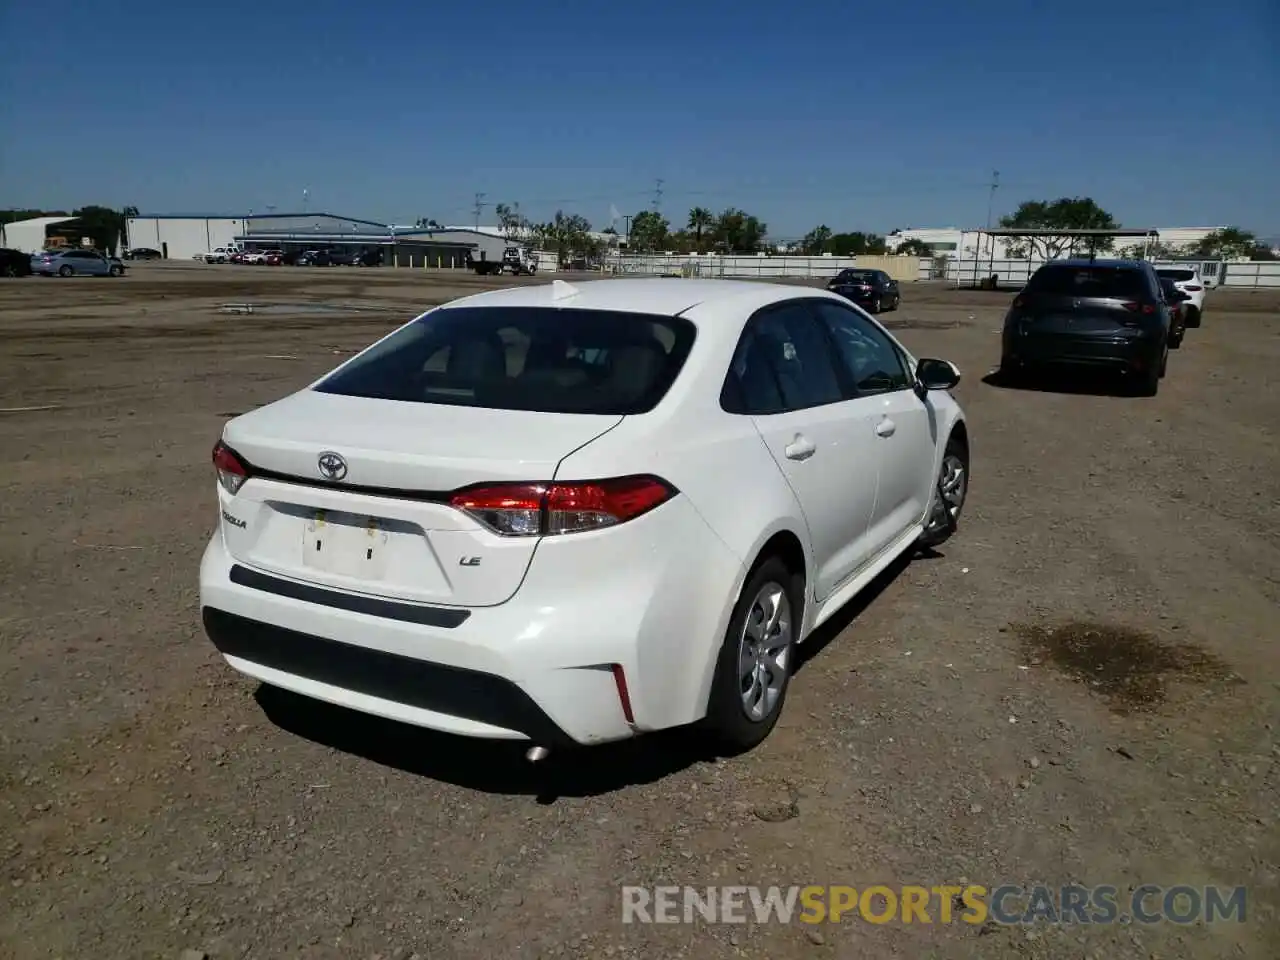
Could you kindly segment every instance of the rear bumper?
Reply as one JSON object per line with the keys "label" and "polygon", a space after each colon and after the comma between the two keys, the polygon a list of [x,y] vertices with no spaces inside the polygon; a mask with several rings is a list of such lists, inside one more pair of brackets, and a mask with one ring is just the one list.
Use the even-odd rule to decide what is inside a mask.
{"label": "rear bumper", "polygon": [[1028,365],[1058,365],[1087,366],[1116,369],[1142,369],[1159,360],[1160,345],[1157,339],[1149,337],[1106,337],[1054,335],[1050,334],[1016,335],[1006,333],[1003,340],[1003,357],[1010,362]]}
{"label": "rear bumper", "polygon": [[[200,601],[205,632],[234,669],[273,686],[385,718],[463,736],[531,741],[546,746],[601,743],[696,721],[706,710],[706,691],[743,567],[683,498],[679,497],[626,526],[636,528],[544,539],[517,595],[498,606],[461,608],[405,603],[325,588],[256,571],[232,560],[219,529],[206,548],[200,570]],[[632,712],[628,720],[613,667],[621,667]]]}

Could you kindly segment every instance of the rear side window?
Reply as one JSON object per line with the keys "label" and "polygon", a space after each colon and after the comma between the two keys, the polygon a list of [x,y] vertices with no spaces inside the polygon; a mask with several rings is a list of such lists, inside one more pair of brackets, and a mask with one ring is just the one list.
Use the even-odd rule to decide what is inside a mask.
{"label": "rear side window", "polygon": [[324,380],[315,389],[325,393],[409,402],[527,411],[615,415],[639,414],[652,409],[668,391],[687,357],[696,333],[692,324],[684,319],[623,312],[535,307],[458,307],[435,310],[405,327]]}
{"label": "rear side window", "polygon": [[721,405],[728,411],[753,415],[768,415],[833,403],[845,399],[837,373],[829,339],[807,303],[793,303],[766,309],[756,314],[745,329],[726,379]]}
{"label": "rear side window", "polygon": [[1046,266],[1037,271],[1028,283],[1024,293],[1086,298],[1140,299],[1147,294],[1147,286],[1143,276],[1139,271],[1127,268]]}
{"label": "rear side window", "polygon": [[1195,271],[1187,269],[1161,269],[1156,272],[1162,278],[1167,278],[1175,282],[1184,282],[1191,281],[1195,276]]}

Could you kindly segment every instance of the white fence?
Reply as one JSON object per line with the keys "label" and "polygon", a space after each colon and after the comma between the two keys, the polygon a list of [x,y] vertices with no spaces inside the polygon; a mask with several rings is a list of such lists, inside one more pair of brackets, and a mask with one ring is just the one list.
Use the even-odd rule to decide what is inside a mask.
{"label": "white fence", "polygon": [[[609,258],[605,267],[618,275],[671,276],[714,278],[829,279],[843,269],[860,267],[883,269],[884,257],[859,258],[854,257],[756,256],[692,255],[637,255]],[[932,276],[933,262],[930,258],[915,259],[905,257],[897,272],[910,276],[911,280],[928,279]]]}
{"label": "white fence", "polygon": [[[1152,262],[1155,267],[1196,267],[1207,286],[1253,289],[1280,289],[1280,261],[1180,261],[1161,260]],[[998,287],[1014,289],[1022,287],[1034,272],[1045,261],[1021,259],[980,259],[948,260],[946,279],[961,286],[978,286],[992,276],[996,276]]]}

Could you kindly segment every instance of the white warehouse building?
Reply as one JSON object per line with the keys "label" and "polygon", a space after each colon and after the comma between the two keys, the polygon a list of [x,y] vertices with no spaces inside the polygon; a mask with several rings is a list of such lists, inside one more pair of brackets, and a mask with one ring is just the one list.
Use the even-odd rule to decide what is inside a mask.
{"label": "white warehouse building", "polygon": [[[957,227],[942,228],[908,228],[892,232],[885,238],[888,251],[893,252],[904,242],[913,239],[928,245],[937,255],[961,259],[992,256],[996,259],[1007,258],[1010,239],[1002,237],[990,238],[975,230],[963,230]],[[1156,227],[1160,244],[1187,251],[1220,227]],[[1133,245],[1141,246],[1140,242],[1126,239],[1118,239],[1114,247],[1117,251]]]}
{"label": "white warehouse building", "polygon": [[126,219],[126,249],[147,248],[158,250],[168,259],[190,259],[197,255],[232,243],[236,237],[246,232],[247,216],[240,217],[220,215],[183,214],[171,215],[146,214]]}

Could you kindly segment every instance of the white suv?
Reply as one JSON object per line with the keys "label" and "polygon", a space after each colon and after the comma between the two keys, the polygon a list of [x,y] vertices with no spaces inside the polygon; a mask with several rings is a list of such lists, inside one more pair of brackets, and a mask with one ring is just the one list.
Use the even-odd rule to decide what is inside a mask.
{"label": "white suv", "polygon": [[963,413],[950,393],[960,374],[945,360],[916,360],[875,320],[840,296],[809,288],[738,281],[635,279],[519,287],[483,293],[432,309],[371,346],[308,388],[227,422],[213,453],[220,518],[199,570],[202,614],[208,635],[233,667],[261,681],[350,708],[454,734],[527,741],[532,759],[557,746],[603,742],[701,720],[729,750],[749,748],[769,734],[779,715],[795,661],[794,648],[903,552],[946,539],[955,529],[967,488],[970,448]]}
{"label": "white suv", "polygon": [[1199,269],[1195,264],[1185,266],[1173,267],[1156,267],[1158,277],[1172,280],[1177,288],[1190,298],[1185,305],[1187,327],[1200,327],[1206,291],[1206,285],[1199,273]]}

